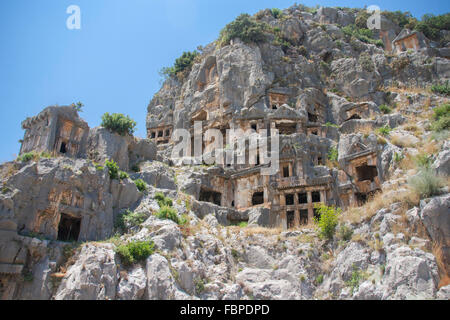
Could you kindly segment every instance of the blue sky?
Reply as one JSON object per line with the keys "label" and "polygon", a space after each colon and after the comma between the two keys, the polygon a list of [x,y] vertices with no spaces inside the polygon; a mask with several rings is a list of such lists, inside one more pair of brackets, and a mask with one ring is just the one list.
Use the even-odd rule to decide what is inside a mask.
{"label": "blue sky", "polygon": [[[92,127],[100,125],[101,115],[106,112],[118,112],[130,115],[138,124],[137,136],[145,137],[145,120],[147,104],[160,87],[159,69],[172,65],[174,61],[183,51],[194,50],[199,45],[205,45],[215,40],[221,28],[243,12],[252,14],[264,8],[287,8],[296,1],[274,0],[71,0],[1,0],[0,5],[0,117],[3,121],[0,130],[1,137],[0,162],[14,159],[20,150],[18,140],[24,136],[20,124],[28,116],[33,116],[49,105],[67,105],[81,100],[85,106],[81,115]],[[316,1],[301,1],[305,5],[361,7],[377,4],[381,9],[409,11],[418,18],[427,13],[442,14],[450,11],[450,1],[439,1],[435,0],[421,1],[412,0],[406,1]],[[70,30],[66,29],[67,7],[73,4],[81,7],[81,30]]]}

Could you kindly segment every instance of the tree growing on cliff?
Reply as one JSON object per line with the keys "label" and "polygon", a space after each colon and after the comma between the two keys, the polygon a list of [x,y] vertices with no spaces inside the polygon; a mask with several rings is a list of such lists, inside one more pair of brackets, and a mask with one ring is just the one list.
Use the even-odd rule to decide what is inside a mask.
{"label": "tree growing on cliff", "polygon": [[106,113],[102,117],[102,121],[101,126],[121,135],[133,135],[136,126],[136,122],[129,117],[122,114],[116,113],[112,114]]}
{"label": "tree growing on cliff", "polygon": [[189,51],[183,53],[180,57],[176,59],[174,64],[172,67],[168,67],[164,68],[160,71],[160,75],[165,78],[172,77],[177,77],[180,79],[185,78],[191,70],[193,64],[194,64],[195,59],[200,53],[195,50],[191,52]]}
{"label": "tree growing on cliff", "polygon": [[338,224],[338,218],[342,211],[340,208],[336,208],[327,206],[322,204],[314,206],[318,212],[319,217],[314,219],[316,224],[319,228],[319,233],[320,237],[326,239],[331,240],[335,234],[336,228]]}
{"label": "tree growing on cliff", "polygon": [[232,22],[225,26],[225,28],[220,32],[220,36],[218,42],[219,46],[224,46],[229,44],[232,39],[237,38],[241,39],[244,43],[258,42],[262,42],[266,39],[265,34],[266,28],[267,30],[267,25],[263,23],[257,21],[247,14],[241,14]]}

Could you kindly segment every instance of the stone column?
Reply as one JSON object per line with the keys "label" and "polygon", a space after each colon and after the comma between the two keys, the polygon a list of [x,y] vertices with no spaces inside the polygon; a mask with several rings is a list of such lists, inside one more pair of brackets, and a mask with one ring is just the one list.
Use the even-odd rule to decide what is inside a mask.
{"label": "stone column", "polygon": [[283,230],[287,230],[287,215],[285,210],[283,210],[280,215],[281,219],[281,225],[283,229]]}
{"label": "stone column", "polygon": [[300,210],[297,208],[295,211],[295,216],[294,220],[295,226],[296,227],[298,228],[300,225]]}
{"label": "stone column", "polygon": [[308,221],[309,221],[313,222],[314,216],[313,206],[312,201],[312,194],[309,190],[307,193],[308,211]]}

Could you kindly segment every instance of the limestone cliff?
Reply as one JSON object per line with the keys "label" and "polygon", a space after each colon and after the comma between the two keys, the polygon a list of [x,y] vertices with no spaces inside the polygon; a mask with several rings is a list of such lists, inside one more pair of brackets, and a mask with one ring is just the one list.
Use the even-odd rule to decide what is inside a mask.
{"label": "limestone cliff", "polygon": [[[122,136],[102,127],[90,129],[72,107],[50,107],[22,123],[25,135],[19,159],[0,165],[0,299],[356,299],[373,300],[450,298],[450,243],[449,206],[450,146],[448,142],[449,99],[448,94],[430,88],[450,78],[450,64],[445,29],[440,43],[420,33],[407,31],[383,15],[380,30],[360,31],[361,10],[325,8],[314,11],[300,5],[282,11],[264,10],[249,19],[261,33],[253,41],[223,34],[217,42],[208,45],[182,70],[168,69],[165,83],[148,105],[147,139]],[[203,129],[217,129],[229,145],[234,145],[225,133],[231,128],[280,132],[279,171],[271,176],[260,175],[264,164],[229,165],[197,163],[191,166],[182,165],[170,156],[176,142],[171,138],[176,129],[193,130],[194,121],[202,121]],[[322,216],[319,206],[333,211],[342,208],[331,234],[325,236],[316,222]],[[114,160],[123,172],[113,172],[104,166],[108,159]]]}

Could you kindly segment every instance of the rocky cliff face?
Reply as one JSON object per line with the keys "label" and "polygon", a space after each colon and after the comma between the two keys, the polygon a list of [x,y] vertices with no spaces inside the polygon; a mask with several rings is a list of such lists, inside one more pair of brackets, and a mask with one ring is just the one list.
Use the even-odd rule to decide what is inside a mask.
{"label": "rocky cliff face", "polygon": [[[160,146],[157,155],[153,143],[113,134],[104,128],[90,129],[84,136],[83,157],[53,157],[6,163],[0,166],[0,299],[135,299],[354,299],[375,300],[406,299],[450,299],[449,264],[450,229],[449,158],[448,129],[433,133],[433,109],[449,103],[448,96],[433,93],[427,88],[435,82],[450,78],[450,63],[442,49],[429,47],[393,54],[376,45],[348,35],[343,27],[355,24],[356,12],[323,7],[314,14],[294,5],[277,18],[267,9],[255,17],[276,31],[266,33],[266,41],[246,43],[237,38],[224,46],[208,45],[196,59],[188,73],[179,78],[170,77],[148,105],[147,127],[151,139],[151,130],[161,128],[190,128],[193,114],[205,107],[211,109],[210,120],[230,113],[234,118],[251,119],[255,116],[287,118],[306,124],[311,113],[320,115],[324,134],[320,137],[304,133],[288,138],[298,144],[318,146],[326,152],[335,147],[338,155],[333,163],[321,166],[309,163],[305,166],[309,175],[330,180],[336,190],[346,187],[348,178],[343,170],[360,146],[375,152],[372,160],[378,169],[381,191],[358,208],[350,207],[341,214],[335,236],[324,240],[313,223],[289,230],[266,227],[275,225],[268,207],[254,207],[241,210],[202,201],[201,188],[210,188],[223,177],[223,168],[212,166],[176,167],[168,156],[172,144]],[[124,244],[153,243],[152,253],[130,263]],[[441,179],[432,193],[422,194],[414,188],[413,179],[424,179],[422,171],[430,172],[432,179]],[[105,160],[113,158],[124,171],[133,166],[136,172],[114,179],[103,166]],[[383,17],[382,26],[390,42],[400,33],[401,28]],[[274,109],[271,94],[279,95],[286,99]],[[170,220],[160,213],[174,211]]]}
{"label": "rocky cliff face", "polygon": [[[206,46],[199,57],[195,61],[189,74],[183,79],[169,79],[151,101],[148,107],[147,128],[153,128],[167,123],[177,128],[189,128],[188,115],[201,108],[215,105],[223,112],[229,110],[239,113],[246,109],[256,108],[269,113],[271,108],[266,98],[271,89],[281,88],[287,91],[290,105],[300,107],[305,90],[310,93],[310,101],[318,102],[328,109],[332,107],[334,112],[327,115],[326,121],[339,124],[345,120],[338,116],[354,101],[375,103],[375,107],[390,102],[391,97],[385,88],[392,86],[405,86],[424,87],[433,82],[450,77],[450,64],[446,56],[446,51],[429,47],[394,54],[376,45],[364,42],[353,36],[349,36],[343,28],[354,23],[356,14],[330,8],[320,10],[314,15],[302,11],[295,6],[284,11],[282,18],[275,18],[269,10],[263,11],[257,15],[257,20],[265,23],[275,30],[266,34],[266,41],[256,43],[244,43],[238,38],[234,39],[231,44],[221,48],[213,44]],[[383,18],[383,26],[388,33],[399,34],[399,27]],[[281,38],[286,42],[281,47],[277,41]],[[339,93],[338,98],[332,93]]]}

